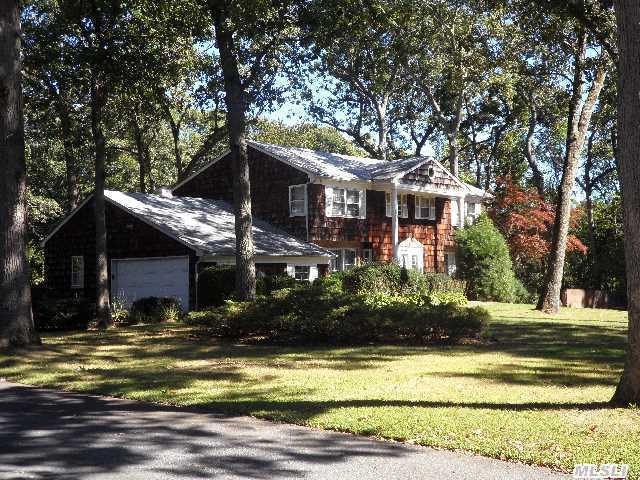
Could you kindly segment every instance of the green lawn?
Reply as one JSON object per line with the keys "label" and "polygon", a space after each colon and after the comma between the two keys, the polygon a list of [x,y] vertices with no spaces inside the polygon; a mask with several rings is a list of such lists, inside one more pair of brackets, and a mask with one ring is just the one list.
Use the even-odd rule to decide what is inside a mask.
{"label": "green lawn", "polygon": [[574,463],[622,462],[631,464],[631,478],[640,478],[640,409],[611,409],[607,405],[622,367],[626,325],[626,312],[566,309],[556,316],[546,316],[526,305],[484,304],[493,314],[489,340],[479,345],[413,347],[297,348],[230,344],[199,337],[197,329],[176,324],[96,332],[44,336],[45,348],[22,355],[0,357],[0,376],[18,382],[174,404],[205,406],[217,411],[245,414],[321,428],[353,432],[451,449],[462,449],[486,455],[571,470]]}

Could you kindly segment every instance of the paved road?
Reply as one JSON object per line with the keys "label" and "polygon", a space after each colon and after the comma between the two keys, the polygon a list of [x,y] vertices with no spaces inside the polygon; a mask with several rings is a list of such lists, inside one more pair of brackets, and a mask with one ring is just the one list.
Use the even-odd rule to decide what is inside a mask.
{"label": "paved road", "polygon": [[120,479],[124,480],[151,479],[286,479],[290,478],[367,480],[398,479],[548,480],[566,477],[541,469],[474,456],[369,439],[350,435],[266,422],[247,417],[232,417],[153,405],[145,403],[54,391],[12,384],[0,381],[0,479]]}

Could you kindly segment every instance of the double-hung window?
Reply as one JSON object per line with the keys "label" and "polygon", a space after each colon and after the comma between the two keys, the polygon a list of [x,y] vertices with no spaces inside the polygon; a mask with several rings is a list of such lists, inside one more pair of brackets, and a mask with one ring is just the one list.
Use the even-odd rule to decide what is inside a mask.
{"label": "double-hung window", "polygon": [[446,274],[451,276],[455,274],[457,266],[456,267],[456,262],[455,253],[451,251],[452,252],[445,252],[444,256],[445,266],[445,272]]}
{"label": "double-hung window", "polygon": [[415,219],[424,219],[435,220],[436,216],[435,205],[435,197],[420,196],[416,196],[416,202]]}
{"label": "double-hung window", "polygon": [[[401,218],[408,218],[408,213],[407,194],[397,194],[398,210],[398,216]],[[386,196],[386,216],[391,218],[392,214],[392,204],[391,193],[387,191]]]}
{"label": "double-hung window", "polygon": [[306,215],[306,185],[302,184],[303,185],[293,185],[289,186],[289,198],[290,216],[302,216]]}
{"label": "double-hung window", "polygon": [[356,266],[357,256],[355,249],[344,249],[343,260],[343,270],[346,271],[350,270]]}
{"label": "double-hung window", "polygon": [[346,271],[351,269],[356,266],[357,260],[357,253],[356,249],[337,249],[329,250],[337,256],[333,257],[330,262],[330,271]]}
{"label": "double-hung window", "polygon": [[299,281],[309,281],[310,279],[310,266],[295,266],[294,269],[294,278]]}
{"label": "double-hung window", "polygon": [[71,256],[71,288],[84,288],[84,256]]}
{"label": "double-hung window", "polygon": [[337,271],[341,271],[342,269],[343,260],[342,249],[337,249],[333,250],[329,250],[337,256],[331,258],[330,263],[330,270],[333,272]]}
{"label": "double-hung window", "polygon": [[359,190],[333,187],[332,192],[332,205],[331,212],[332,216],[340,216],[358,218],[361,214],[361,196],[363,193]]}
{"label": "double-hung window", "polygon": [[481,213],[480,208],[480,204],[476,202],[467,202],[466,205],[467,214],[467,218],[469,223],[473,223],[475,220],[480,214]]}

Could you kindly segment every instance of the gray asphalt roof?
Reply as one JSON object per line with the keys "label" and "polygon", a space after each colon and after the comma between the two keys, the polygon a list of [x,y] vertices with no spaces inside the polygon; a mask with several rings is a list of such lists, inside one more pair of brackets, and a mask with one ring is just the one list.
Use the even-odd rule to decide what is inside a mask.
{"label": "gray asphalt roof", "polygon": [[[153,194],[129,193],[108,190],[104,192],[107,199],[166,234],[180,241],[203,255],[235,255],[235,218],[232,206],[225,202],[191,197],[167,197]],[[313,244],[299,240],[261,220],[253,218],[253,236],[256,255],[275,256],[332,256],[330,252]]]}
{"label": "gray asphalt roof", "polygon": [[[439,165],[437,161],[428,156],[414,157],[389,161],[363,157],[359,157],[295,147],[270,144],[254,141],[248,141],[249,145],[301,170],[318,176],[345,181],[380,181],[389,180],[409,171],[430,160]],[[473,196],[487,196],[486,192],[469,184],[463,183]]]}
{"label": "gray asphalt roof", "polygon": [[276,145],[253,141],[248,141],[249,145],[299,169],[312,174],[339,180],[352,181],[362,180],[366,181],[371,180],[371,172],[389,162],[363,157],[359,157],[295,147]]}

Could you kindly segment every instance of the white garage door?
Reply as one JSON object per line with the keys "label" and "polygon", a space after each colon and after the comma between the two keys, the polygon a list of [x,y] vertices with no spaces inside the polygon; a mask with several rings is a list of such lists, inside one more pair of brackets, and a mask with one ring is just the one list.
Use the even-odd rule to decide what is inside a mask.
{"label": "white garage door", "polygon": [[169,297],[179,299],[184,310],[188,310],[189,302],[189,263],[187,257],[169,257],[165,258],[150,258],[119,260],[112,260],[111,287],[112,298],[121,298],[128,306],[136,300],[145,297]]}

